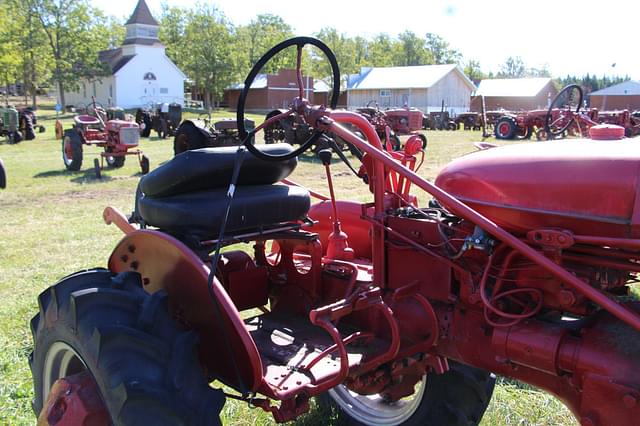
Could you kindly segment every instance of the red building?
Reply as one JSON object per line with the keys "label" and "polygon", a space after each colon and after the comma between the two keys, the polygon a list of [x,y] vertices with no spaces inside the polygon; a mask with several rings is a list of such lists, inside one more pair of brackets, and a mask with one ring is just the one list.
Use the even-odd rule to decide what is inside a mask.
{"label": "red building", "polygon": [[[264,112],[288,107],[291,102],[298,94],[298,85],[295,69],[284,69],[275,74],[258,74],[255,79],[250,89],[245,108],[247,111]],[[319,80],[315,80],[311,77],[303,75],[304,97],[308,99],[314,104],[327,104],[330,90],[327,84]],[[235,109],[244,84],[237,84],[225,90],[222,104],[231,109]],[[343,92],[340,98],[342,102],[338,101],[338,106],[346,106],[346,98]]]}
{"label": "red building", "polygon": [[[245,108],[248,111],[258,111],[262,112],[279,108],[287,108],[292,99],[297,96],[298,90],[298,85],[295,70],[289,69],[284,69],[275,74],[258,74],[255,79],[250,89]],[[245,84],[237,84],[224,91],[224,103],[230,108],[235,109],[238,99]],[[314,91],[314,79],[308,76],[303,76],[303,82],[305,89],[304,97],[312,100]]]}
{"label": "red building", "polygon": [[558,92],[550,78],[516,78],[512,79],[486,79],[481,81],[475,94],[471,101],[471,111],[481,111],[481,96],[484,96],[487,111],[504,109],[510,111],[517,111],[543,109],[548,108],[551,102]]}

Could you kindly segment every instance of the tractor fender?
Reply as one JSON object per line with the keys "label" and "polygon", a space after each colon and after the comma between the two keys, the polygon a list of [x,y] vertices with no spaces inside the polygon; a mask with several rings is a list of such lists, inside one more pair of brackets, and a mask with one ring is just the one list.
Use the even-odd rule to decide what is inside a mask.
{"label": "tractor fender", "polygon": [[[209,268],[195,253],[184,244],[171,236],[161,232],[152,230],[136,230],[128,234],[119,242],[109,258],[108,269],[116,273],[130,271],[140,273],[144,289],[150,294],[163,289],[168,295],[168,304],[173,316],[178,317],[185,326],[198,332],[199,338],[199,354],[208,373],[237,389],[256,391],[262,383],[263,371],[259,353],[232,300],[216,277],[212,280],[210,294],[208,288]],[[236,374],[234,362],[238,369]]]}

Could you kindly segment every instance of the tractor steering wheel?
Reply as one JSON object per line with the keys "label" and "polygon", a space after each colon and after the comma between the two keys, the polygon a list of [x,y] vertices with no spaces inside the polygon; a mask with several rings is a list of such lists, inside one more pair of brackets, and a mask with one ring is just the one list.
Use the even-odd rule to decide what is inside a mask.
{"label": "tractor steering wheel", "polygon": [[[298,97],[303,100],[304,90],[301,67],[303,47],[308,44],[315,46],[324,53],[331,66],[333,78],[332,94],[329,107],[335,109],[340,92],[340,74],[336,58],[332,51],[324,43],[317,39],[309,37],[296,37],[284,41],[275,46],[262,56],[252,69],[245,80],[243,89],[238,99],[237,112],[237,128],[247,150],[257,157],[269,161],[281,161],[296,157],[301,154],[317,141],[322,132],[314,129],[311,136],[296,149],[290,153],[281,155],[270,155],[259,150],[252,144],[253,136],[263,126],[258,126],[249,133],[245,126],[245,105],[250,88],[258,74],[267,62],[280,52],[289,47],[297,46],[297,62],[296,71],[298,78]],[[294,114],[295,110],[291,109],[280,118]]]}
{"label": "tractor steering wheel", "polygon": [[[573,91],[576,90],[578,94],[578,103],[574,114],[578,114],[582,105],[583,99],[583,90],[578,84],[569,84],[562,89],[555,97],[550,106],[545,117],[544,127],[548,135],[555,137],[560,135],[568,129],[575,120],[570,105],[566,108],[566,112],[561,110],[560,101],[567,99],[567,101],[572,99]],[[552,112],[555,108],[560,109],[560,114],[558,118],[553,119]]]}

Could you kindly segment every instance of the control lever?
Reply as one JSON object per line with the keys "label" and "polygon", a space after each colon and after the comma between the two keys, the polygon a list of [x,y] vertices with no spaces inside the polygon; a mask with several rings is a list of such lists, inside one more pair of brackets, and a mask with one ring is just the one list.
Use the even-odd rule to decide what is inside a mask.
{"label": "control lever", "polygon": [[330,259],[343,260],[351,260],[355,257],[353,249],[349,247],[348,240],[348,235],[342,231],[340,220],[339,220],[330,167],[333,152],[329,149],[322,149],[317,153],[325,168],[333,211],[333,232],[329,235],[327,248],[326,257]]}

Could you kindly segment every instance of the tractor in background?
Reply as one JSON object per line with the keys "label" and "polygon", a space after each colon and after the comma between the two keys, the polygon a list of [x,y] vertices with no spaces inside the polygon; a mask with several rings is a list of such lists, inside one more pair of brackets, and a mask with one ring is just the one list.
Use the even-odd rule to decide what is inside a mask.
{"label": "tractor in background", "polygon": [[105,161],[109,168],[120,168],[125,164],[126,156],[136,155],[143,175],[149,172],[150,165],[149,158],[138,148],[140,133],[138,123],[116,119],[108,120],[107,113],[103,107],[97,104],[94,99],[93,105],[89,109],[89,114],[74,115],[74,124],[72,128],[62,130],[62,125],[58,126],[58,131],[62,131],[62,159],[67,170],[74,171],[80,170],[83,162],[83,146],[94,146],[104,148],[100,155],[100,159],[94,159],[94,169],[96,177],[100,178]]}
{"label": "tractor in background", "polygon": [[38,124],[36,111],[31,107],[27,107],[19,110],[19,129],[23,136],[24,140],[32,140],[36,138],[36,131],[39,133],[44,133],[46,129],[44,125]]}
{"label": "tractor in background", "polygon": [[[175,132],[174,145],[174,155],[177,155],[185,151],[209,147],[238,146],[241,142],[236,121],[233,119],[228,119],[212,120],[211,113],[207,113],[201,114],[197,120],[186,120],[182,122]],[[253,120],[246,119],[244,124],[246,129],[254,129],[254,124]]]}
{"label": "tractor in background", "polygon": [[391,145],[395,151],[401,150],[402,144],[399,136],[409,135],[418,137],[422,142],[423,150],[427,145],[427,138],[424,134],[419,132],[423,127],[424,114],[419,110],[415,108],[393,108],[382,111],[374,101],[373,106],[371,102],[365,107],[355,110],[364,116],[375,128],[377,133],[381,140],[391,139]]}
{"label": "tractor in background", "polygon": [[13,144],[18,143],[23,140],[23,136],[19,129],[19,114],[18,110],[11,106],[7,106],[5,107],[0,107],[0,136],[6,137],[9,144]]}

